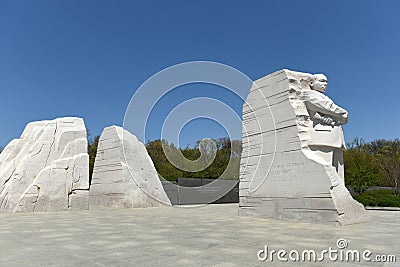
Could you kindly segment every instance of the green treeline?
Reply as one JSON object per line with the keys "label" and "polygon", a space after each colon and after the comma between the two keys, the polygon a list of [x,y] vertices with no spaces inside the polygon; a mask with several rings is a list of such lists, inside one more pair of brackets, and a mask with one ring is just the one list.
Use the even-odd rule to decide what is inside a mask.
{"label": "green treeline", "polygon": [[94,166],[96,156],[97,152],[98,145],[100,137],[100,135],[95,136],[94,138],[90,138],[90,135],[88,135],[88,145],[89,163],[89,184],[91,184],[92,177]]}
{"label": "green treeline", "polygon": [[[356,138],[352,143],[348,144],[348,148],[344,153],[345,174],[346,186],[350,187],[358,194],[365,192],[368,188],[376,186],[389,187],[393,189],[393,193],[400,196],[400,139],[388,140],[382,139],[366,142],[361,139]],[[210,147],[199,141],[198,140],[193,148],[188,147],[181,149],[163,140],[148,141],[146,145],[148,153],[152,159],[157,170],[166,180],[174,180],[179,177],[196,178],[218,178],[223,174],[223,178],[238,179],[239,175],[241,148],[241,140],[235,140],[231,141],[225,137],[217,140],[211,140],[216,144],[215,153],[215,158],[211,165],[202,171],[196,172],[186,171],[176,167],[172,164],[164,153],[163,146],[167,154],[172,154],[172,162],[182,163],[174,157],[180,151],[184,157],[192,161],[200,159],[201,151],[206,155],[212,155]],[[229,168],[225,171],[228,165],[229,160],[232,160]]]}
{"label": "green treeline", "polygon": [[[146,145],[147,150],[154,163],[156,169],[161,176],[167,180],[175,180],[180,177],[191,178],[208,178],[239,179],[239,174],[241,150],[241,140],[230,140],[227,138],[221,138],[219,139],[205,139],[201,141],[197,141],[193,148],[187,147],[183,149],[175,147],[173,143],[169,144],[167,141],[163,140],[148,141]],[[194,166],[197,169],[204,169],[201,171],[192,171]],[[180,157],[180,153],[184,156]],[[187,159],[186,162],[183,157]]]}
{"label": "green treeline", "polygon": [[374,186],[381,186],[392,187],[394,191],[397,195],[400,195],[400,139],[390,140],[381,139],[369,142],[365,142],[361,139],[356,138],[352,143],[348,145],[348,149],[344,153],[345,177],[347,186],[353,188],[358,193],[364,192],[368,188]]}
{"label": "green treeline", "polygon": [[[241,150],[241,140],[235,140],[232,141],[227,138],[222,138],[218,139],[206,139],[201,141],[197,141],[193,148],[187,147],[183,149],[175,147],[173,143],[170,144],[164,140],[147,141],[146,148],[153,162],[158,173],[166,180],[175,180],[182,177],[189,178],[209,178],[214,179],[218,178],[229,179],[239,179],[239,174]],[[100,136],[96,136],[93,138],[89,138],[88,146],[89,162],[89,176],[91,181],[98,144]],[[191,171],[193,166],[202,171]],[[180,164],[176,168],[171,161]],[[178,157],[181,152],[183,157]]]}
{"label": "green treeline", "polygon": [[[380,139],[369,142],[356,138],[352,143],[348,144],[348,148],[344,153],[345,175],[346,186],[354,190],[356,199],[365,205],[376,206],[400,206],[400,139],[388,140]],[[173,144],[163,140],[148,141],[146,147],[158,173],[166,180],[175,180],[180,177],[191,178],[208,178],[239,179],[241,149],[241,141],[224,138],[218,139],[205,139],[201,141],[197,141],[194,147],[178,148]],[[89,139],[88,146],[90,180],[91,180],[99,139],[99,135]],[[389,187],[393,190],[367,190],[372,187]],[[192,166],[202,171],[193,171]],[[3,149],[0,145],[0,154]]]}
{"label": "green treeline", "polygon": [[[357,194],[353,197],[366,206],[393,207],[400,207],[400,139],[390,140],[384,140],[382,139],[369,142],[365,142],[361,139],[355,139],[344,153],[345,175],[346,186],[352,188]],[[375,186],[390,187],[393,190],[369,190],[367,189]]]}
{"label": "green treeline", "polygon": [[[168,180],[174,180],[179,177],[196,178],[217,178],[221,176],[228,179],[238,179],[239,175],[241,148],[241,140],[230,140],[226,138],[210,139],[202,142],[197,141],[194,147],[178,148],[164,140],[160,140],[148,141],[146,145],[147,150],[159,174]],[[344,153],[345,174],[346,186],[351,187],[357,194],[366,191],[369,187],[378,186],[392,187],[395,194],[400,195],[400,139],[388,140],[382,139],[366,142],[361,139],[356,138],[352,143],[348,144],[348,148]],[[164,148],[171,157],[173,161],[182,164],[179,166],[185,166],[185,161],[183,163],[176,159],[179,152],[187,159],[196,163],[188,162],[188,164],[192,166],[197,164],[200,170],[202,166],[207,166],[207,162],[212,162],[208,167],[201,171],[196,172],[186,171],[174,166],[167,157]],[[88,147],[90,176],[91,176],[97,151],[97,147],[100,136],[96,136],[93,138],[89,138]],[[227,168],[229,161],[231,161],[228,170]],[[0,154],[3,149],[0,145]]]}

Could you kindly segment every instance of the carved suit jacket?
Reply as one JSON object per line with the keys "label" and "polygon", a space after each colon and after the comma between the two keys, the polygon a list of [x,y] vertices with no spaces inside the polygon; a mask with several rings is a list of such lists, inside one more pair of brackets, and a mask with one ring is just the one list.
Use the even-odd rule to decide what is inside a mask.
{"label": "carved suit jacket", "polygon": [[[322,93],[314,90],[305,90],[302,94],[302,99],[306,106],[311,120],[313,124],[310,130],[310,145],[319,145],[340,148],[346,148],[345,143],[343,131],[341,125],[347,123],[347,111],[344,109],[336,105],[329,97]],[[329,117],[337,121],[341,121],[341,124],[329,125],[313,119],[316,113],[324,116]]]}

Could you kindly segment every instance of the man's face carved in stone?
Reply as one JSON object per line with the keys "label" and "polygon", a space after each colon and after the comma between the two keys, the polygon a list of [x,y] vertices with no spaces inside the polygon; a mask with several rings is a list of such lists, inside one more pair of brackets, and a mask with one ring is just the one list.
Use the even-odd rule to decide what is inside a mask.
{"label": "man's face carved in stone", "polygon": [[327,86],[328,85],[327,78],[324,74],[315,74],[314,76],[315,80],[311,82],[311,88],[314,90],[324,93],[326,92]]}

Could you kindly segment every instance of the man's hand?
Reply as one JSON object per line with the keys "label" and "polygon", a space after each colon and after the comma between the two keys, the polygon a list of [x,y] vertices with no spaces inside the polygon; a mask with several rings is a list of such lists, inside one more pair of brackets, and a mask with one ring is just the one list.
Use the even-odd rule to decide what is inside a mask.
{"label": "man's hand", "polygon": [[328,125],[330,125],[334,126],[335,124],[334,120],[332,118],[326,117],[322,117],[322,122]]}

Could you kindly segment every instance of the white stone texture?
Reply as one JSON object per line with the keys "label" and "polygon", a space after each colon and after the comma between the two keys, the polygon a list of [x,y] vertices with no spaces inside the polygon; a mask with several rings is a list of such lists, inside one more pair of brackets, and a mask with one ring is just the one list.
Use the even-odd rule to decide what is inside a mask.
{"label": "white stone texture", "polygon": [[7,212],[24,212],[57,211],[72,209],[88,209],[89,173],[87,147],[87,135],[84,121],[80,118],[67,117],[51,120],[32,122],[27,125],[20,138],[12,140],[0,155],[0,211]]}
{"label": "white stone texture", "polygon": [[111,126],[104,129],[100,138],[92,178],[90,190],[90,207],[124,207],[128,208],[147,207],[170,205],[170,201],[167,196],[163,188],[153,163],[144,145],[132,134],[120,127],[116,126]]}
{"label": "white stone texture", "polygon": [[[321,92],[317,92],[310,87],[313,78],[312,74],[282,70],[271,74],[254,82],[247,99],[243,106],[243,149],[241,161],[239,193],[239,214],[246,216],[255,216],[298,221],[304,221],[342,225],[363,222],[368,219],[364,207],[353,199],[345,187],[343,173],[343,152],[344,142],[341,124],[347,123],[347,119],[335,124],[340,116],[344,118],[347,114],[338,114],[346,111],[337,106],[332,106],[333,101]],[[317,119],[333,124],[326,128],[327,132],[318,132],[318,127]],[[317,112],[309,107],[310,101],[319,104],[330,111],[320,108]],[[318,97],[318,101],[310,100],[310,95]],[[309,117],[315,113],[319,114],[315,117]]]}

